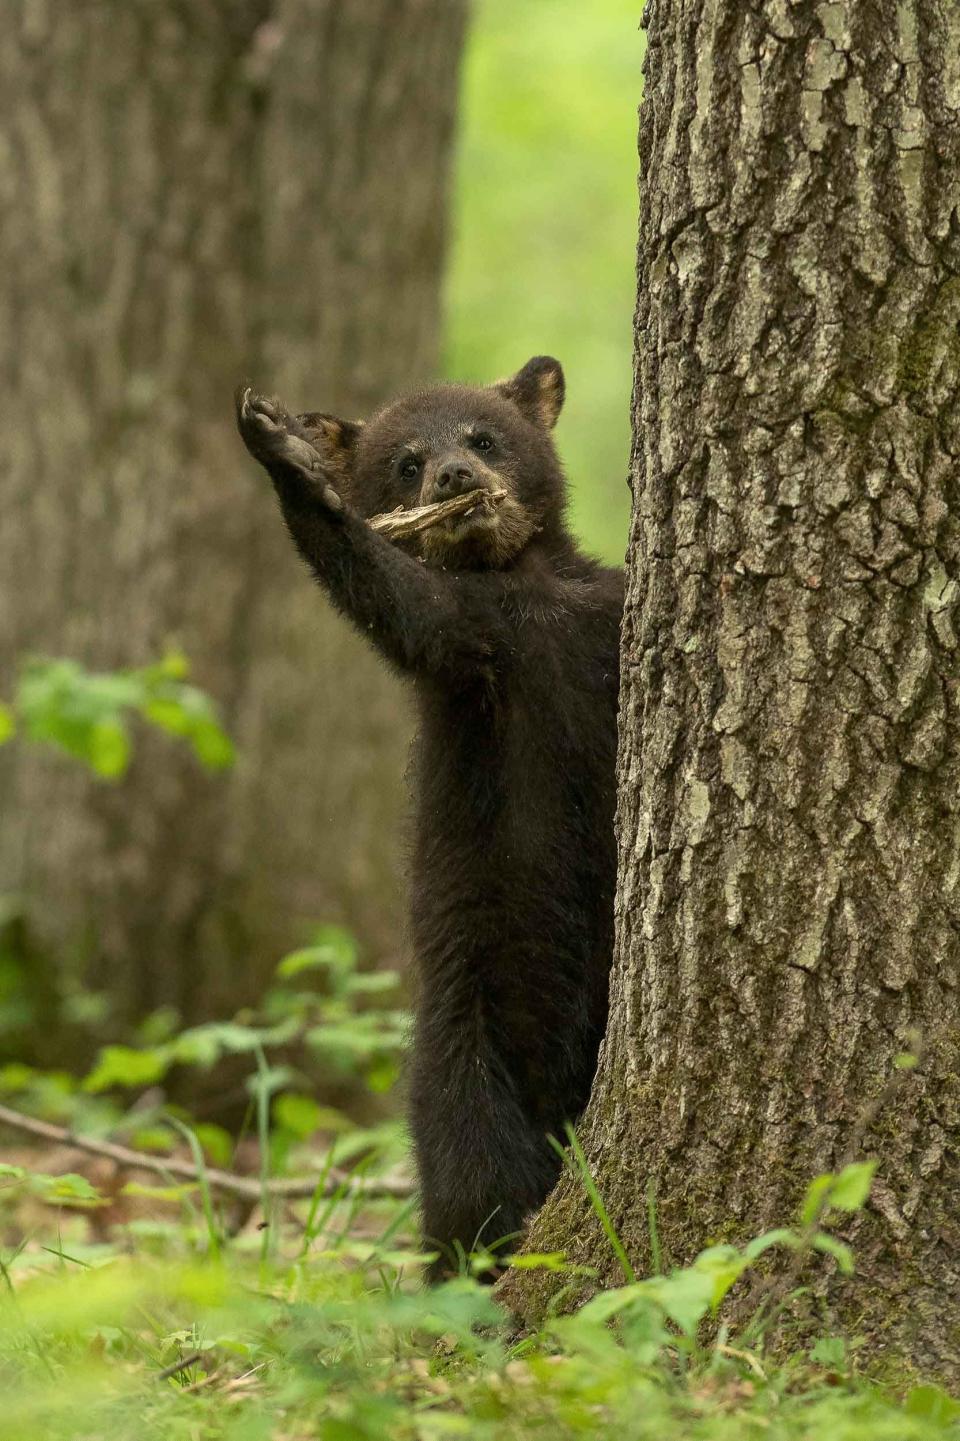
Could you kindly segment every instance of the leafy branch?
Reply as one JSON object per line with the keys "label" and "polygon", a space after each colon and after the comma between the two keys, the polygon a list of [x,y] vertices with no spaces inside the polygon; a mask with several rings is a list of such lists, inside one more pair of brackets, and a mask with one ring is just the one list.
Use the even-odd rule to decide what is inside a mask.
{"label": "leafy branch", "polygon": [[187,682],[188,662],[179,652],[171,651],[154,665],[105,673],[90,672],[71,659],[32,658],[22,664],[15,696],[10,704],[0,703],[0,745],[19,734],[31,741],[52,745],[81,761],[102,778],[117,781],[127,772],[132,752],[128,718],[136,714],[154,727],[186,740],[203,766],[215,771],[232,765],[234,755],[233,743],[221,727],[214,703],[201,689]]}

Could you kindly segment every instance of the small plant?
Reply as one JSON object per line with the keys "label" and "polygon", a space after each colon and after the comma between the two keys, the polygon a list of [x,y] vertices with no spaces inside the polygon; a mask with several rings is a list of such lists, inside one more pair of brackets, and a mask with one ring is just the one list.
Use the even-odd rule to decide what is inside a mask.
{"label": "small plant", "polygon": [[233,744],[220,726],[213,701],[201,690],[187,682],[188,663],[180,653],[171,650],[161,661],[144,667],[105,673],[88,672],[75,660],[36,658],[22,664],[15,696],[10,704],[0,704],[0,745],[19,735],[26,740],[53,746],[84,763],[101,778],[112,781],[122,779],[133,755],[128,719],[135,714],[154,727],[184,739],[204,766],[216,770],[233,764]]}
{"label": "small plant", "polygon": [[377,1093],[389,1090],[396,1078],[409,1022],[407,1011],[380,1003],[380,998],[396,990],[400,979],[395,971],[362,972],[354,939],[339,927],[320,927],[311,945],[286,956],[277,967],[277,983],[266,995],[260,1012],[244,1012],[229,1021],[211,1022],[161,1036],[153,1044],[105,1046],[82,1085],[85,1092],[95,1094],[115,1088],[140,1088],[161,1082],[174,1065],[209,1069],[227,1054],[282,1057],[275,1066],[262,1065],[251,1078],[250,1092],[257,1096],[266,1086],[278,1118],[293,1135],[306,1135],[324,1115],[309,1097],[296,1091],[296,1083],[308,1087],[308,1078],[293,1060],[295,1054],[305,1063],[320,1064],[340,1077],[358,1080]]}
{"label": "small plant", "polygon": [[[167,1104],[161,1087],[174,1068],[209,1070],[227,1056],[248,1056],[249,1123],[259,1142],[263,1210],[272,1211],[270,1179],[296,1169],[305,1176],[336,1160],[337,1167],[394,1163],[403,1156],[402,1130],[396,1119],[358,1126],[348,1115],[313,1098],[317,1072],[361,1092],[384,1093],[395,1083],[407,1030],[408,1012],[384,1001],[400,982],[395,971],[364,973],[353,938],[339,927],[320,927],[308,946],[284,958],[260,1010],[178,1031],[172,1011],[157,1012],[141,1025],[139,1043],[103,1045],[90,1072],[78,1081],[64,1072],[46,1072],[17,1063],[0,1068],[0,1107],[14,1125],[20,1106],[25,1129],[30,1115],[71,1126],[94,1142],[109,1137],[141,1153],[164,1153],[185,1140],[193,1157],[194,1190],[199,1188],[208,1234],[213,1235],[204,1166],[229,1167],[235,1145],[220,1126],[196,1122],[185,1111]],[[185,1191],[168,1175],[163,1186],[132,1185],[127,1192],[180,1204]],[[318,1156],[310,1149],[318,1137],[328,1149]],[[164,1170],[146,1154],[142,1158],[150,1170]]]}
{"label": "small plant", "polygon": [[[395,1197],[359,1181],[395,1151],[375,1129],[354,1128],[315,1101],[290,1054],[297,1045],[376,1083],[395,1070],[404,1014],[381,1004],[396,977],[364,975],[350,937],[327,927],[285,961],[260,1012],[177,1034],[172,1015],[153,1017],[136,1047],[107,1047],[76,1095],[100,1106],[106,1093],[154,1086],[172,1065],[205,1066],[227,1052],[250,1056],[251,1128],[259,1137],[260,1175],[242,1181],[258,1219],[255,1231],[225,1225],[207,1136],[185,1118],[132,1112],[140,1141],[184,1139],[192,1156],[192,1183],[121,1188],[149,1205],[148,1214],[110,1227],[104,1218],[114,1202],[86,1178],[6,1163],[0,1169],[0,1195],[7,1217],[0,1246],[0,1374],[3,1441],[41,1437],[234,1441],[292,1436],[308,1441],[431,1441],[449,1436],[657,1441],[808,1441],[917,1441],[960,1436],[960,1404],[934,1385],[884,1390],[857,1377],[857,1337],[825,1334],[776,1364],[763,1351],[769,1323],[796,1292],[798,1263],[825,1258],[848,1275],[854,1258],[828,1227],[832,1214],[856,1212],[867,1200],[875,1164],[857,1161],[810,1183],[795,1225],[770,1230],[748,1244],[707,1246],[688,1267],[654,1266],[655,1275],[641,1276],[618,1236],[575,1135],[569,1134],[565,1162],[581,1181],[627,1279],[623,1286],[597,1294],[572,1315],[550,1315],[540,1330],[517,1336],[492,1291],[473,1278],[505,1255],[464,1256],[461,1276],[434,1289],[422,1289],[413,1196]],[[721,1310],[734,1285],[752,1272],[761,1278],[754,1313],[737,1332],[724,1325]],[[559,1253],[505,1258],[508,1265],[584,1276]],[[289,1163],[311,1178],[305,1188],[283,1191],[276,1173]],[[319,1154],[312,1149],[318,1133],[334,1140]],[[651,1248],[658,1228],[650,1192]]]}
{"label": "small plant", "polygon": [[[854,1260],[850,1248],[824,1228],[829,1211],[857,1212],[866,1204],[877,1163],[871,1161],[850,1163],[839,1172],[820,1175],[809,1184],[796,1226],[771,1229],[742,1247],[726,1244],[710,1246],[701,1252],[690,1265],[659,1273],[659,1246],[650,1246],[657,1259],[654,1275],[639,1281],[608,1215],[575,1132],[567,1126],[568,1151],[553,1142],[568,1168],[581,1182],[628,1283],[623,1287],[605,1290],[582,1305],[573,1316],[556,1318],[551,1324],[552,1332],[560,1338],[615,1321],[624,1338],[630,1337],[633,1350],[649,1366],[664,1349],[689,1357],[703,1358],[700,1340],[701,1323],[716,1317],[730,1290],[765,1254],[778,1247],[792,1253],[800,1263],[774,1274],[759,1286],[755,1311],[743,1334],[743,1344],[757,1345],[777,1313],[790,1298],[804,1259],[821,1252],[833,1258],[843,1275],[853,1274]],[[516,1257],[513,1264],[528,1267],[542,1264],[553,1270],[564,1270],[563,1256],[527,1257]],[[651,1209],[651,1242],[656,1235],[655,1211]],[[721,1329],[724,1346],[729,1338],[726,1328]]]}

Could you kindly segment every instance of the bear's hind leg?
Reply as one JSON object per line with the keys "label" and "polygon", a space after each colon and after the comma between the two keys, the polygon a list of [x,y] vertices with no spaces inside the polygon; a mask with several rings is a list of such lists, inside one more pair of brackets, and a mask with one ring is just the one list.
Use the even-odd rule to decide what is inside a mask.
{"label": "bear's hind leg", "polygon": [[509,1254],[527,1217],[538,1208],[556,1179],[560,1164],[539,1123],[526,1112],[511,1076],[498,1062],[474,1054],[448,1056],[441,1070],[435,1052],[423,1061],[424,1048],[418,1047],[411,1090],[411,1127],[415,1143],[421,1192],[423,1236],[427,1247],[441,1251],[427,1275],[433,1281],[458,1272],[464,1256],[478,1250]]}

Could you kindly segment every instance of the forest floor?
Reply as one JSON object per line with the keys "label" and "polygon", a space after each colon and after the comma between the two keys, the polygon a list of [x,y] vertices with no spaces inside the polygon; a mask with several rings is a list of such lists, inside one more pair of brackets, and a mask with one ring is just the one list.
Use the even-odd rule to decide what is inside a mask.
{"label": "forest floor", "polygon": [[[428,1292],[420,1284],[413,1198],[367,1199],[349,1179],[325,1197],[330,1175],[312,1200],[224,1208],[205,1182],[168,1185],[70,1150],[31,1147],[0,1143],[0,1434],[7,1441],[52,1441],[56,1438],[138,1441],[279,1441],[441,1438],[606,1437],[722,1441],[754,1437],[871,1441],[960,1436],[960,1405],[933,1386],[880,1384],[859,1373],[857,1339],[825,1336],[775,1363],[765,1353],[763,1331],[738,1337],[709,1327],[711,1305],[745,1261],[731,1248],[713,1248],[693,1267],[601,1293],[576,1314],[553,1316],[537,1334],[517,1336],[490,1291],[468,1274]],[[561,1269],[563,1258],[547,1256],[522,1262]]]}

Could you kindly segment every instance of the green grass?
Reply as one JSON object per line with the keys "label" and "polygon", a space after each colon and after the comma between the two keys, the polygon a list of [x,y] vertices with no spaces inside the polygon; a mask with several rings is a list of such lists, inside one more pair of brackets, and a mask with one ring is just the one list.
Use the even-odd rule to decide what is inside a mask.
{"label": "green grass", "polygon": [[215,1441],[468,1437],[635,1438],[639,1441],[739,1441],[743,1438],[824,1438],[828,1441],[893,1441],[958,1436],[958,1405],[938,1391],[918,1387],[900,1399],[852,1375],[845,1344],[833,1338],[779,1366],[728,1341],[702,1348],[637,1297],[642,1286],[664,1289],[665,1277],[602,1296],[600,1307],[553,1321],[539,1334],[514,1341],[490,1292],[466,1277],[428,1293],[418,1287],[416,1254],[400,1245],[391,1224],[402,1208],[395,1202],[366,1207],[366,1229],[381,1239],[329,1241],[339,1228],[336,1214],[304,1254],[296,1225],[288,1225],[277,1253],[264,1264],[255,1236],[232,1241],[218,1261],[199,1258],[189,1233],[171,1222],[130,1227],[110,1246],[83,1244],[74,1218],[49,1216],[56,1242],[43,1251],[37,1238],[1,1257],[7,1285],[0,1285],[0,1433],[6,1441],[151,1441]]}
{"label": "green grass", "polygon": [[625,552],[629,503],[626,479],[629,454],[631,367],[637,221],[636,111],[641,94],[640,0],[477,0],[465,64],[450,270],[448,275],[446,372],[460,378],[485,382],[513,372],[533,354],[553,353],[565,367],[568,399],[556,433],[572,484],[572,520],[579,534],[595,552],[618,564]]}
{"label": "green grass", "polygon": [[[259,1012],[175,1034],[166,1029],[134,1046],[106,1046],[90,1075],[52,1091],[28,1067],[0,1069],[0,1092],[14,1113],[0,1164],[0,1422],[1,1441],[354,1441],[456,1437],[662,1440],[825,1437],[831,1441],[960,1436],[960,1404],[933,1388],[882,1389],[857,1373],[858,1339],[829,1335],[796,1343],[788,1361],[774,1363],[764,1348],[811,1266],[851,1271],[856,1260],[828,1229],[836,1216],[865,1206],[874,1174],[872,1162],[856,1162],[812,1181],[796,1222],[769,1231],[744,1247],[709,1245],[690,1266],[641,1276],[618,1236],[576,1136],[570,1131],[563,1161],[585,1190],[627,1284],[597,1293],[570,1315],[552,1314],[537,1333],[519,1335],[490,1292],[473,1279],[493,1258],[465,1257],[459,1279],[427,1292],[413,1197],[375,1198],[356,1180],[410,1171],[398,1125],[361,1126],[301,1093],[294,1037],[312,1038],[315,1058],[349,1064],[358,1085],[379,1086],[395,1072],[403,1025],[390,1000],[396,977],[365,974],[348,936],[327,926],[309,946],[285,958]],[[223,1054],[247,1058],[252,1120],[245,1158],[253,1195],[226,1203],[205,1151],[231,1166],[230,1139],[172,1115],[143,1108],[144,1092],[172,1064],[205,1068]],[[49,1113],[81,1132],[120,1136],[137,1150],[189,1151],[195,1178],[172,1180],[168,1155],[158,1160],[162,1182],[107,1177],[64,1147],[13,1156],[7,1147],[24,1115]],[[558,1254],[520,1255],[511,1264],[554,1271],[567,1295],[589,1283],[591,1272]],[[733,1334],[718,1319],[727,1294],[755,1278],[747,1317]],[[279,1195],[273,1182],[287,1175],[318,1179],[295,1200]],[[651,1243],[656,1237],[655,1204],[650,1192]]]}

